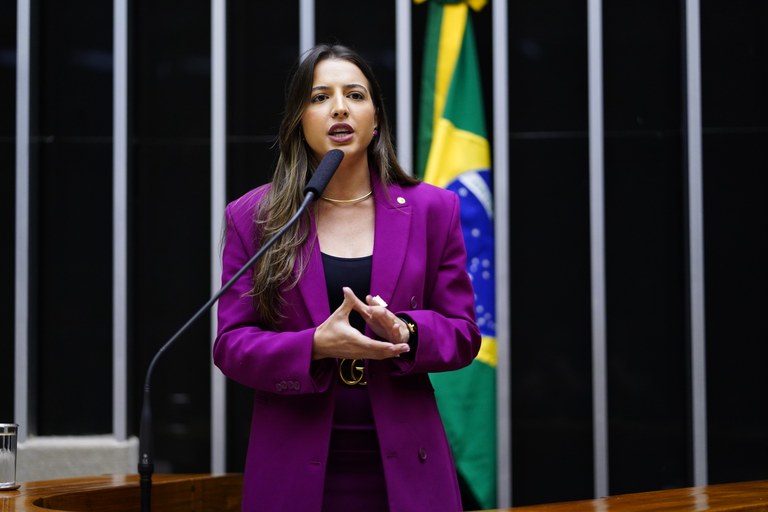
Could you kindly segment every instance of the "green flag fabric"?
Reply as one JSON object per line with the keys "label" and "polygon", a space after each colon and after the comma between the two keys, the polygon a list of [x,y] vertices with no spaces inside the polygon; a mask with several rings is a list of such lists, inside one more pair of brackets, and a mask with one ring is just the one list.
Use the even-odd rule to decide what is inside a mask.
{"label": "green flag fabric", "polygon": [[[468,256],[467,270],[472,278],[476,297],[476,316],[483,338],[480,354],[470,366],[455,372],[435,373],[430,375],[459,473],[482,508],[494,508],[496,504],[496,413],[495,409],[496,355],[493,217],[490,146],[486,133],[480,75],[470,10],[480,10],[487,0],[429,0],[425,41],[422,89],[417,151],[417,168],[424,181],[455,191],[460,198],[462,227]],[[421,4],[427,0],[414,0]]]}

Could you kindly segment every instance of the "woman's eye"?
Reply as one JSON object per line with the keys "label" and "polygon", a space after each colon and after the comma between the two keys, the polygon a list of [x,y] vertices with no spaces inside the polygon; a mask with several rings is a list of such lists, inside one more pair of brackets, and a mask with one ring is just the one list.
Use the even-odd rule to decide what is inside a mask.
{"label": "woman's eye", "polygon": [[326,98],[327,100],[327,95],[323,94],[317,94],[311,98],[311,102],[313,103],[317,103],[325,100]]}
{"label": "woman's eye", "polygon": [[364,95],[362,93],[358,92],[353,92],[349,94],[349,96],[351,99],[360,100],[364,99]]}

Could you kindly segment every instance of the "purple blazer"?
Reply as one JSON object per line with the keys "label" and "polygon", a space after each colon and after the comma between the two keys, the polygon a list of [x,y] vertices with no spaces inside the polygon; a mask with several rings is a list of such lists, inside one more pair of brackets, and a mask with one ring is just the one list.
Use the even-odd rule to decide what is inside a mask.
{"label": "purple blazer", "polygon": [[[392,185],[388,196],[376,175],[372,173],[375,207],[375,233],[370,294],[382,296],[394,313],[407,313],[418,325],[419,341],[414,360],[396,359],[367,362],[368,388],[381,451],[390,508],[394,511],[461,511],[461,501],[452,457],[427,372],[456,370],[470,364],[479,351],[481,337],[474,318],[474,294],[466,268],[466,255],[460,223],[459,204],[456,194],[427,184],[403,187]],[[244,479],[243,511],[320,511],[333,414],[334,395],[339,383],[336,359],[311,360],[314,329],[330,315],[323,267],[313,217],[308,241],[302,249],[309,262],[299,285],[282,293],[286,301],[284,320],[277,331],[263,329],[251,298],[245,295],[251,288],[252,272],[246,272],[218,302],[218,334],[213,351],[214,362],[228,377],[254,390],[254,404]],[[227,206],[222,281],[227,282],[255,252],[257,244],[253,220],[254,209],[270,186],[259,187]]]}

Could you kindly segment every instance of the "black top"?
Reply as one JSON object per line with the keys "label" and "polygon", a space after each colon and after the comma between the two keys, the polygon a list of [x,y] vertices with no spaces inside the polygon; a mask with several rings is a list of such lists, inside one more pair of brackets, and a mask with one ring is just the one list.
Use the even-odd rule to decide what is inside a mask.
{"label": "black top", "polygon": [[[330,308],[331,312],[335,311],[343,302],[343,294],[342,287],[349,287],[364,302],[366,297],[370,292],[370,281],[372,265],[372,256],[356,258],[342,258],[329,255],[322,253],[323,262]],[[340,432],[358,431],[363,430],[373,432],[374,424],[367,387],[359,385],[350,386],[340,383],[337,389],[333,423],[334,434],[331,441],[332,449],[336,445],[345,442],[344,438],[339,437]],[[360,314],[354,311],[349,316],[350,324],[361,332],[365,331],[365,322]]]}
{"label": "black top", "polygon": [[[348,287],[365,303],[365,298],[370,292],[370,283],[372,264],[372,256],[356,258],[344,258],[328,255],[323,252],[322,257],[325,274],[328,297],[331,312],[335,311],[343,302],[343,294],[342,287]],[[358,312],[353,312],[350,316],[350,324],[361,332],[365,330],[365,322]]]}

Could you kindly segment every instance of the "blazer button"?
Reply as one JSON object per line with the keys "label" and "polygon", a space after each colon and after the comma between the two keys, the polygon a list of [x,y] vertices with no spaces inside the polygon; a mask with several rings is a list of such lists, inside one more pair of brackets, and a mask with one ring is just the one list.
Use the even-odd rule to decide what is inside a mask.
{"label": "blazer button", "polygon": [[417,305],[418,305],[417,300],[415,296],[412,296],[410,300],[410,304],[412,309],[416,309]]}
{"label": "blazer button", "polygon": [[426,449],[422,447],[422,448],[419,449],[419,459],[423,462],[427,460],[427,453]]}

